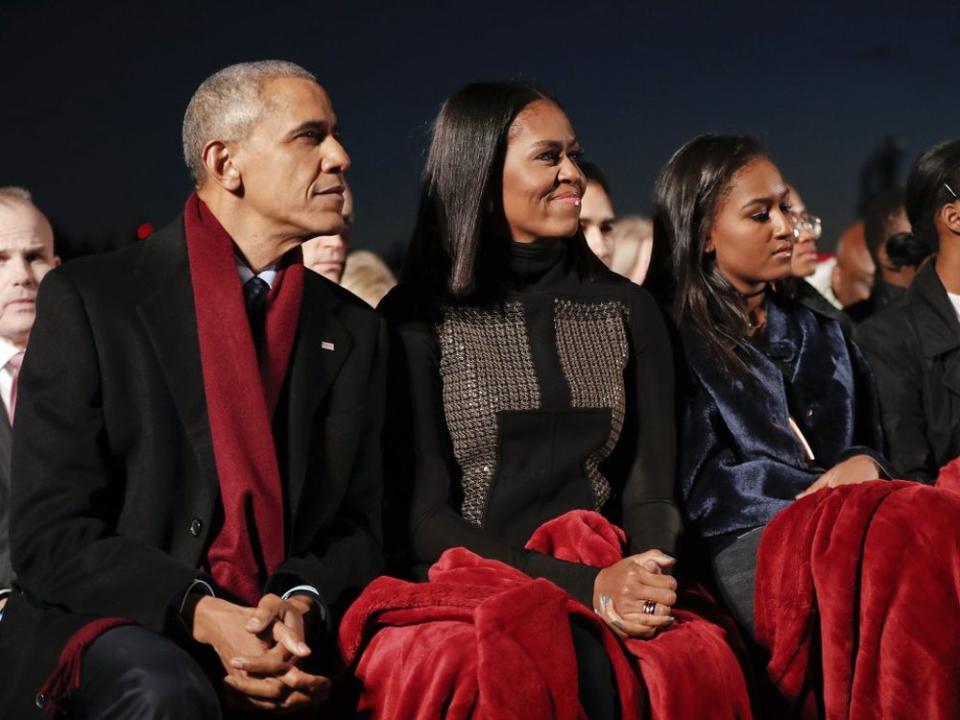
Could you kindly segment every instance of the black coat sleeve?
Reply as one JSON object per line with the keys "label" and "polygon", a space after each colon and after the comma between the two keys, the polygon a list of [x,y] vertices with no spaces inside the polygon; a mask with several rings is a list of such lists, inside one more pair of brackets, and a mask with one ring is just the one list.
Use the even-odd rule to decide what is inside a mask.
{"label": "black coat sleeve", "polygon": [[931,483],[936,479],[937,464],[932,447],[927,439],[926,419],[923,404],[923,382],[921,364],[922,353],[910,327],[893,324],[891,315],[882,315],[858,327],[854,338],[865,355],[873,371],[879,393],[880,413],[890,461],[905,478]]}
{"label": "black coat sleeve", "polygon": [[[637,292],[631,308],[630,327],[632,358],[627,370],[627,419],[621,444],[629,449],[630,463],[622,495],[622,525],[628,536],[631,553],[637,553],[656,548],[671,555],[675,553],[682,527],[681,515],[676,502],[675,473],[676,451],[675,378],[671,344],[661,312],[649,294]],[[630,423],[631,412],[636,420]]]}

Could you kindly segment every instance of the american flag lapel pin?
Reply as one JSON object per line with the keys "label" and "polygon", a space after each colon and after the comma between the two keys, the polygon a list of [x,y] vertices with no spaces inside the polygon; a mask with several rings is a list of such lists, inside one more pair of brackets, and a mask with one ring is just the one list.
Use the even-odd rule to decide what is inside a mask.
{"label": "american flag lapel pin", "polygon": [[335,343],[328,341],[322,341],[321,346],[322,350],[329,351],[335,351]]}

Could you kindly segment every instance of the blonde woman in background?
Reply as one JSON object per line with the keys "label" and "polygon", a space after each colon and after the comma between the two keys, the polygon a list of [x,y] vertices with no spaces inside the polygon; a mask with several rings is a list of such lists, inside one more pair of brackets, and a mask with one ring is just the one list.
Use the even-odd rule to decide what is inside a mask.
{"label": "blonde woman in background", "polygon": [[612,244],[611,269],[639,285],[643,283],[649,267],[653,244],[653,225],[650,219],[640,216],[626,216],[616,220],[612,232]]}
{"label": "blonde woman in background", "polygon": [[397,283],[396,278],[384,261],[372,251],[358,250],[348,254],[341,282],[342,286],[356,295],[373,307],[377,306],[380,301]]}

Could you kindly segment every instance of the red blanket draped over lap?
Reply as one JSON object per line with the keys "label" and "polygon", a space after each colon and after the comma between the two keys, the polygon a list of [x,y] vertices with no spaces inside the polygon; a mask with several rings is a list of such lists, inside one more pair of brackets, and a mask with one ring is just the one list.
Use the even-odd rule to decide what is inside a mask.
{"label": "red blanket draped over lap", "polygon": [[942,470],[938,488],[904,481],[877,481],[815,493],[778,514],[763,533],[758,555],[755,617],[757,638],[770,649],[768,673],[780,693],[791,701],[796,714],[805,718],[922,718],[930,720],[960,717],[960,495],[956,461]]}
{"label": "red blanket draped over lap", "polygon": [[[375,580],[345,615],[340,630],[341,649],[364,686],[360,709],[374,718],[474,718],[573,719],[585,717],[578,701],[576,663],[569,623],[572,614],[593,623],[606,648],[617,677],[624,720],[647,718],[689,718],[726,720],[750,717],[750,703],[743,675],[716,608],[705,595],[683,594],[674,613],[679,622],[650,640],[628,640],[623,646],[591,611],[548,580],[531,578],[504,563],[480,557],[462,547],[447,550],[430,570],[428,583],[411,583],[384,576]],[[622,558],[625,534],[596,513],[576,510],[541,526],[526,547],[570,561],[604,568]]]}

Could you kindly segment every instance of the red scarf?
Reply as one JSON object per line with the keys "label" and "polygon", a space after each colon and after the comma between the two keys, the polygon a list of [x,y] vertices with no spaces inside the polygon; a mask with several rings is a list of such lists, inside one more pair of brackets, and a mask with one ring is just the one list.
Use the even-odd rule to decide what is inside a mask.
{"label": "red scarf", "polygon": [[224,516],[223,525],[209,549],[205,561],[219,586],[237,599],[253,607],[258,602],[265,579],[274,572],[285,557],[283,492],[271,421],[278,402],[296,334],[303,287],[303,267],[299,250],[285,256],[266,301],[265,339],[260,365],[245,307],[231,237],[195,193],[188,199],[184,213],[187,249],[195,307],[203,381]]}

